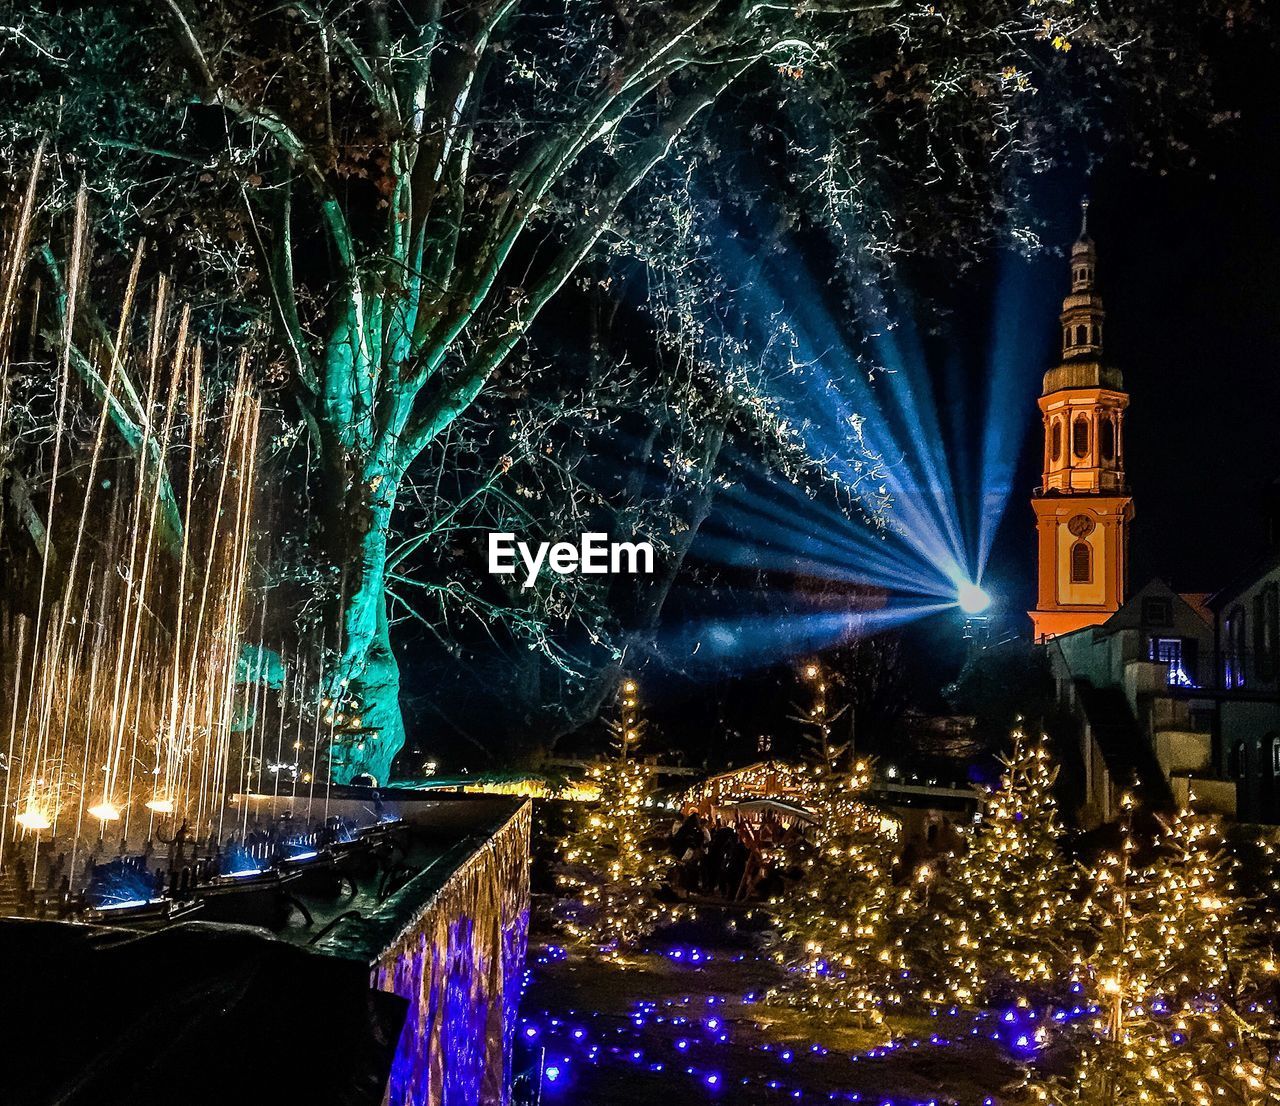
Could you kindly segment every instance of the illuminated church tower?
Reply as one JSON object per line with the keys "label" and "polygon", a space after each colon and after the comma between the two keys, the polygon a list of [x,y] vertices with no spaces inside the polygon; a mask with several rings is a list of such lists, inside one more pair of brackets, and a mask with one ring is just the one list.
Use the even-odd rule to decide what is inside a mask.
{"label": "illuminated church tower", "polygon": [[1044,425],[1043,479],[1032,500],[1038,528],[1038,607],[1030,613],[1037,642],[1105,621],[1124,603],[1127,581],[1128,525],[1134,513],[1124,474],[1123,422],[1128,400],[1120,370],[1102,362],[1104,310],[1095,286],[1096,248],[1087,231],[1088,200],[1082,203],[1082,233],[1071,249],[1071,290],[1062,303],[1062,362],[1045,374],[1039,403]]}

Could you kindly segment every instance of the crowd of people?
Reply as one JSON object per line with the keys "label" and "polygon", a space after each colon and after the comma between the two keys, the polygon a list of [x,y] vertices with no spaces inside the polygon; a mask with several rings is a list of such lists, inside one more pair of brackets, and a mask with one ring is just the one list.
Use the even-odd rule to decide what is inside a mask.
{"label": "crowd of people", "polygon": [[783,877],[780,867],[782,849],[800,831],[772,815],[749,819],[736,818],[731,821],[714,814],[709,816],[693,811],[673,821],[669,829],[666,846],[673,859],[671,887],[679,897],[712,896],[733,901],[746,901],[768,897],[781,889]]}

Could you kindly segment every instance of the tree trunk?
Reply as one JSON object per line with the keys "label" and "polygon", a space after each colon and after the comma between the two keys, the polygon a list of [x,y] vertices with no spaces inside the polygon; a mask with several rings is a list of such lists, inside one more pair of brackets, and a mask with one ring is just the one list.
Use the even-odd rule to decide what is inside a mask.
{"label": "tree trunk", "polygon": [[396,498],[403,475],[400,467],[375,458],[363,466],[362,479],[352,498],[356,500],[344,525],[358,527],[354,542],[347,542],[345,585],[343,591],[341,660],[335,672],[334,697],[339,699],[330,758],[331,780],[346,784],[359,775],[370,775],[382,786],[390,780],[393,761],[405,743],[405,731],[399,696],[400,678],[398,663],[391,646],[386,594],[388,535]]}

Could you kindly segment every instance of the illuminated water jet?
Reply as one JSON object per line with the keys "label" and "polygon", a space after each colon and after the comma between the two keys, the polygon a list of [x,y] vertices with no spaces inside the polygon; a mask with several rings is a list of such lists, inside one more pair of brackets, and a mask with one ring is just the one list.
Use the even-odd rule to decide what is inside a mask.
{"label": "illuminated water jet", "polygon": [[88,813],[102,821],[114,821],[120,819],[120,811],[117,806],[109,802],[103,802],[88,808]]}
{"label": "illuminated water jet", "polygon": [[16,815],[15,821],[26,830],[37,831],[50,828],[52,823],[47,813],[37,808],[30,808]]}

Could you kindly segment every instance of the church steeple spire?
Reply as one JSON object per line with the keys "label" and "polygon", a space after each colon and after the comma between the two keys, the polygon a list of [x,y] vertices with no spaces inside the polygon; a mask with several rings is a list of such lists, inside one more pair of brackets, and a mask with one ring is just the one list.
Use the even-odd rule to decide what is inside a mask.
{"label": "church steeple spire", "polygon": [[1031,612],[1037,641],[1103,622],[1122,605],[1126,594],[1128,529],[1134,510],[1125,479],[1123,433],[1128,398],[1119,369],[1102,362],[1104,307],[1096,286],[1097,249],[1088,232],[1088,200],[1082,201],[1080,234],[1070,249],[1070,289],[1063,301],[1060,318],[1063,344],[1061,362],[1045,374],[1039,406],[1043,417],[1045,444],[1042,481],[1033,498],[1039,534],[1039,583],[1037,608]]}
{"label": "church steeple spire", "polygon": [[1070,262],[1071,282],[1070,293],[1064,298],[1061,319],[1063,338],[1062,356],[1064,361],[1099,360],[1102,354],[1103,323],[1105,316],[1101,298],[1095,287],[1097,257],[1096,247],[1088,232],[1088,214],[1089,202],[1087,197],[1081,200],[1081,231],[1071,249]]}

